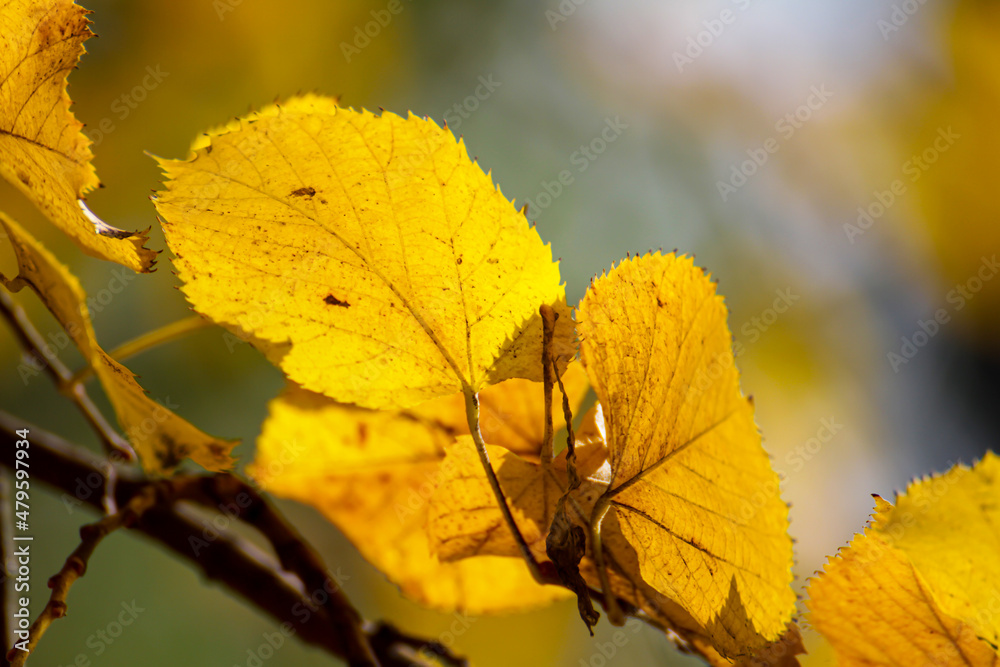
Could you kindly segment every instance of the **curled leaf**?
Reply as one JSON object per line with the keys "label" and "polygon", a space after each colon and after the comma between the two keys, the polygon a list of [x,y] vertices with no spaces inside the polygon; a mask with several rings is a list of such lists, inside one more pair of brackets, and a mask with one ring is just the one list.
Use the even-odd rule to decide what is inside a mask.
{"label": "curled leaf", "polygon": [[[432,550],[443,560],[452,561],[478,555],[520,556],[519,547],[505,523],[476,453],[470,436],[461,436],[454,445],[447,447],[442,479],[431,499],[427,528]],[[545,555],[545,538],[552,520],[555,503],[565,486],[565,474],[552,469],[546,471],[539,465],[500,447],[487,445],[487,449],[499,482],[519,528],[530,549],[540,558]]]}
{"label": "curled leaf", "polygon": [[166,474],[185,458],[189,457],[209,470],[220,471],[231,468],[233,463],[230,453],[237,442],[223,440],[207,435],[169,409],[150,398],[127,368],[110,357],[97,343],[86,304],[86,296],[76,277],[17,223],[0,212],[0,223],[5,229],[17,257],[20,272],[13,280],[0,275],[0,280],[10,291],[18,291],[27,285],[35,291],[93,369],[114,408],[118,421],[139,455],[145,470]]}
{"label": "curled leaf", "polygon": [[572,326],[556,264],[535,230],[468,155],[462,142],[430,120],[339,108],[332,99],[309,95],[253,113],[197,142],[190,161],[159,160],[169,180],[155,200],[186,296],[198,311],[257,345],[298,384],[341,401],[373,408],[401,408],[461,391],[469,393],[509,378],[540,379],[541,322],[537,308],[546,303],[562,313],[556,341],[562,365],[572,354]]}
{"label": "curled leaf", "polygon": [[108,225],[92,214],[82,200],[84,194],[99,185],[91,160],[90,141],[81,131],[82,125],[70,111],[71,101],[66,91],[67,76],[84,52],[83,42],[92,36],[86,16],[88,12],[70,0],[11,0],[0,5],[0,110],[0,175],[20,190],[57,226],[68,235],[89,255],[121,264],[137,272],[150,272],[157,254],[143,247],[147,239],[146,234],[123,231]]}
{"label": "curled leaf", "polygon": [[586,531],[582,526],[572,523],[565,512],[565,497],[560,499],[546,540],[546,552],[555,566],[557,574],[562,582],[568,586],[577,596],[578,612],[593,636],[592,627],[598,622],[600,615],[594,608],[590,598],[590,588],[580,573],[580,563],[586,553]]}

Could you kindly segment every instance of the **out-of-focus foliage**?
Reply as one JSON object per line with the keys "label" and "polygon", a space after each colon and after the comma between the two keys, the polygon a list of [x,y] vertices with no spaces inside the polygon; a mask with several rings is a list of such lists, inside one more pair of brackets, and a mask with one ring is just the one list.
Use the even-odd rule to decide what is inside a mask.
{"label": "out-of-focus foliage", "polygon": [[[996,349],[1000,337],[1000,290],[988,284],[1000,270],[997,253],[1000,248],[1000,198],[996,197],[995,177],[1000,147],[1000,126],[997,122],[997,111],[1000,106],[1000,6],[993,2],[971,1],[958,4],[952,24],[945,31],[948,48],[948,84],[917,112],[917,129],[906,137],[914,157],[921,160],[913,175],[919,174],[916,186],[935,258],[950,296],[949,304],[962,313],[958,327],[978,343]],[[951,144],[942,142],[942,130],[955,136]]]}

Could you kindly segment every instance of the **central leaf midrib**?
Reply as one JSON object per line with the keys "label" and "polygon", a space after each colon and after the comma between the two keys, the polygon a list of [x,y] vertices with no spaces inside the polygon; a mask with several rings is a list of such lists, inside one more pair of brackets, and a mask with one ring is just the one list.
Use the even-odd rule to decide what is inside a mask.
{"label": "central leaf midrib", "polygon": [[702,438],[724,423],[739,411],[740,406],[737,406],[724,417],[693,437],[689,439],[683,444],[670,452],[654,464],[642,470],[634,476],[619,486],[611,488],[602,495],[608,499],[613,498],[644,479],[647,475],[663,466],[667,462],[679,454],[685,451]]}

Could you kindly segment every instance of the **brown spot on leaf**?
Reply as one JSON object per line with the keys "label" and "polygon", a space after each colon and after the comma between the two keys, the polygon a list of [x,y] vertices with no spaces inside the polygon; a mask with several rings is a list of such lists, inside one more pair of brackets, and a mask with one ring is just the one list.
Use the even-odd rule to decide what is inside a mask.
{"label": "brown spot on leaf", "polygon": [[328,294],[323,300],[326,304],[340,307],[349,308],[351,304],[345,301],[340,300],[331,294]]}
{"label": "brown spot on leaf", "polygon": [[316,192],[315,188],[311,187],[303,187],[289,193],[292,196],[306,196],[310,197],[315,196]]}
{"label": "brown spot on leaf", "polygon": [[491,258],[493,257],[489,258],[488,257],[487,262],[490,264],[495,264],[499,263],[499,259],[497,258]]}
{"label": "brown spot on leaf", "polygon": [[105,225],[97,230],[100,235],[103,236],[115,239],[125,239],[130,238],[135,235],[133,232],[116,228],[109,225]]}

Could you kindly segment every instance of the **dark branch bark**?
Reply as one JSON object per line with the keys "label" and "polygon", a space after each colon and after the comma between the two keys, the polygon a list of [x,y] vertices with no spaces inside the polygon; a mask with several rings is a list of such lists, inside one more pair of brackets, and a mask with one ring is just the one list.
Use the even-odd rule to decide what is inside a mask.
{"label": "dark branch bark", "polygon": [[352,664],[367,665],[376,664],[363,629],[361,616],[354,610],[337,581],[328,573],[322,559],[292,526],[251,486],[233,475],[220,474],[198,478],[198,487],[185,497],[216,510],[226,507],[240,519],[253,526],[269,540],[284,570],[297,575],[311,594],[325,593],[323,606],[339,629]]}
{"label": "dark branch bark", "polygon": [[[213,540],[205,540],[203,523],[196,522],[194,511],[182,503],[150,507],[133,528],[161,544],[220,584],[269,616],[303,641],[318,646],[342,660],[347,658],[347,648],[339,638],[342,632],[327,606],[317,606],[312,603],[299,580],[281,572],[281,566],[271,557],[236,535],[223,531]],[[31,432],[31,455],[33,479],[61,490],[64,503],[86,505],[101,512],[107,464],[86,450],[40,428],[16,419],[0,410],[0,448],[13,451],[16,428],[29,428]],[[420,656],[434,656],[445,664],[458,666],[467,664],[464,660],[451,655],[435,642],[407,636],[388,625],[365,623],[363,629],[379,664],[388,667],[400,667],[431,663]],[[116,467],[115,495],[119,506],[123,506],[151,482],[133,468]],[[12,457],[3,457],[3,465],[10,468]],[[350,610],[341,613],[358,614],[343,598]]]}

